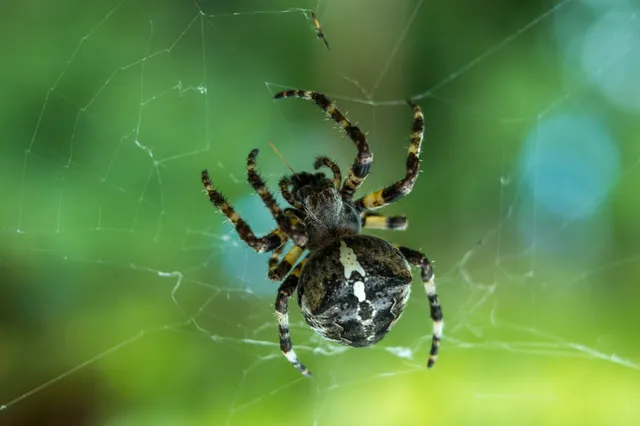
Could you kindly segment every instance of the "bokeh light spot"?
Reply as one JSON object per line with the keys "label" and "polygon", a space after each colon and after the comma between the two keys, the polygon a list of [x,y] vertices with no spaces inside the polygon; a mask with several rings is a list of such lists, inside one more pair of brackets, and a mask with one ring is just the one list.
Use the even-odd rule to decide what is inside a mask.
{"label": "bokeh light spot", "polygon": [[583,40],[581,58],[582,66],[593,82],[600,90],[610,103],[618,107],[634,113],[640,113],[640,85],[638,85],[638,75],[640,75],[640,9],[616,8],[611,10],[604,14],[588,28]]}
{"label": "bokeh light spot", "polygon": [[[230,249],[223,251],[222,256],[226,275],[238,281],[237,286],[245,288],[256,294],[264,294],[275,295],[277,284],[267,279],[269,253],[265,254],[257,253],[241,240],[237,233],[229,223],[229,230],[228,234]],[[269,211],[258,196],[251,194],[238,199],[233,205],[242,218],[248,222],[255,234],[260,237],[276,228],[276,223]]]}
{"label": "bokeh light spot", "polygon": [[580,218],[592,214],[617,180],[620,172],[619,155],[618,150],[607,130],[597,118],[586,115],[564,115],[544,119],[534,130],[525,141],[520,164],[520,173],[530,195],[535,203],[549,212],[564,218]]}

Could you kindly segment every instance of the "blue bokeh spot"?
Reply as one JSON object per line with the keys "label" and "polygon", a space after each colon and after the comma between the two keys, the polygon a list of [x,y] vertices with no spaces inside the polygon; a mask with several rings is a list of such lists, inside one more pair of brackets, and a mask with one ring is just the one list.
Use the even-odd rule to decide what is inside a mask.
{"label": "blue bokeh spot", "polygon": [[[222,254],[225,272],[229,276],[234,277],[235,281],[231,287],[242,287],[256,294],[275,295],[279,284],[271,281],[267,278],[269,253],[258,254],[241,240],[231,224],[227,223],[225,234],[229,236],[229,243]],[[234,207],[241,217],[247,221],[256,235],[261,236],[271,231],[276,227],[276,223],[268,209],[264,205],[261,199],[254,193],[240,198],[237,202],[233,202]]]}
{"label": "blue bokeh spot", "polygon": [[618,150],[606,128],[598,118],[586,115],[565,115],[546,118],[535,128],[525,141],[520,164],[520,173],[529,195],[534,198],[533,202],[547,211],[565,218],[580,218],[590,215],[596,210],[619,177],[620,163]]}

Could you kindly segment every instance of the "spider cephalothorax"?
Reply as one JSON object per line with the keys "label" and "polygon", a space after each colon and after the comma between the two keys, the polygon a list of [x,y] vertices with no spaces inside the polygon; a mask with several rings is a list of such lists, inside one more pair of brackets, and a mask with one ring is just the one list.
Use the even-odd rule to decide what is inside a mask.
{"label": "spider cephalothorax", "polygon": [[[406,167],[406,177],[384,188],[366,195],[354,201],[353,196],[368,174],[372,158],[365,136],[357,126],[353,126],[326,96],[316,92],[290,90],[276,94],[275,99],[293,97],[312,100],[340,125],[357,146],[358,153],[343,183],[338,165],[326,157],[318,157],[313,165],[316,170],[325,165],[334,173],[331,180],[322,172],[303,172],[282,178],[279,185],[283,197],[292,206],[282,210],[255,169],[258,150],[254,149],[247,158],[248,180],[271,212],[278,225],[274,231],[262,237],[256,237],[249,226],[235,211],[220,192],[214,188],[206,170],[202,172],[202,180],[211,201],[234,225],[240,237],[257,252],[273,252],[269,262],[269,278],[279,281],[288,276],[280,287],[275,305],[279,329],[281,350],[287,359],[303,374],[310,375],[293,350],[289,332],[288,301],[296,290],[302,314],[308,324],[326,338],[354,347],[369,346],[381,340],[400,317],[410,294],[411,265],[420,267],[422,280],[429,300],[433,331],[428,367],[435,363],[442,334],[442,312],[436,291],[432,266],[420,251],[392,244],[380,238],[360,234],[362,228],[405,230],[407,223],[405,216],[385,217],[371,211],[394,202],[411,192],[418,175],[419,157],[424,129],[424,120],[420,107],[412,103],[414,121]],[[294,242],[293,247],[281,260],[281,256],[288,239]],[[307,249],[309,254],[298,262]]]}
{"label": "spider cephalothorax", "polygon": [[317,217],[320,222],[326,222],[327,226],[331,226],[337,220],[339,215],[342,211],[344,204],[338,190],[334,185],[324,174],[320,172],[312,174],[307,172],[296,174],[288,179],[292,184],[291,194],[296,201],[309,216],[313,217]]}
{"label": "spider cephalothorax", "polygon": [[286,180],[291,184],[291,196],[295,201],[294,206],[298,207],[300,216],[304,216],[304,222],[308,239],[306,247],[310,250],[320,247],[332,241],[337,241],[341,236],[358,234],[361,229],[361,220],[353,204],[343,199],[334,181],[329,179],[322,172],[312,173],[303,172],[292,176]]}

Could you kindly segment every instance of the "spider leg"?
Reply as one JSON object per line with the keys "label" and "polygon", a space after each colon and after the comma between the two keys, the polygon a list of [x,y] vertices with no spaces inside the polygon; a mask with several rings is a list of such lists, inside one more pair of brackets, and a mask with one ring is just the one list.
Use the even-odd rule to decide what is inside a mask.
{"label": "spider leg", "polygon": [[286,244],[282,244],[281,246],[275,249],[272,253],[268,262],[269,270],[270,271],[276,267],[280,262],[280,258],[284,250]]}
{"label": "spider leg", "polygon": [[201,175],[202,182],[209,197],[211,202],[228,218],[235,227],[236,231],[240,237],[245,243],[258,252],[270,252],[286,243],[287,237],[283,231],[277,229],[268,234],[263,237],[257,237],[251,229],[247,222],[242,219],[228,202],[222,193],[214,188],[208,173],[205,169]]}
{"label": "spider leg", "polygon": [[297,266],[282,284],[279,289],[275,304],[276,315],[279,328],[280,347],[283,354],[296,369],[305,376],[311,376],[309,370],[299,361],[297,356],[292,347],[292,342],[290,336],[288,314],[288,300],[293,294],[298,284],[300,273],[305,261],[303,261]]}
{"label": "spider leg", "polygon": [[294,221],[284,213],[277,203],[275,199],[266,186],[266,184],[255,169],[256,163],[256,158],[259,152],[257,148],[250,152],[247,161],[248,181],[261,198],[266,207],[270,210],[280,229],[297,245],[302,246],[306,244],[307,236],[303,225],[299,222]]}
{"label": "spider leg", "polygon": [[303,205],[296,200],[295,199],[288,188],[291,186],[291,179],[288,177],[283,177],[279,182],[280,191],[284,199],[291,205],[295,208],[301,210],[303,209]]}
{"label": "spider leg", "polygon": [[[285,256],[282,260],[278,258],[275,262],[279,263],[272,263],[273,255],[270,261],[268,278],[274,281],[279,281],[283,279],[291,270],[296,263],[305,251],[306,249],[302,247],[294,245]],[[280,253],[283,251],[281,249]]]}
{"label": "spider leg", "polygon": [[414,118],[408,156],[406,164],[406,176],[399,181],[383,189],[368,194],[359,199],[355,203],[356,209],[361,212],[367,209],[376,209],[385,206],[398,200],[411,192],[419,174],[419,158],[424,132],[424,118],[420,107],[409,100],[409,104],[413,110],[413,118]]}
{"label": "spider leg", "polygon": [[296,89],[281,92],[274,95],[275,99],[288,98],[300,98],[308,100],[312,100],[332,118],[347,134],[357,147],[358,153],[341,189],[342,198],[346,201],[351,201],[355,192],[368,175],[373,156],[370,150],[364,133],[356,126],[352,125],[350,121],[337,109],[333,102],[323,94],[311,91],[304,91]]}
{"label": "spider leg", "polygon": [[433,333],[429,359],[427,365],[428,369],[433,366],[437,358],[440,341],[442,337],[443,325],[443,316],[441,306],[436,292],[435,277],[432,266],[426,256],[419,251],[412,249],[396,245],[396,246],[410,264],[421,268],[421,276],[430,305],[430,316],[433,323]]}
{"label": "spider leg", "polygon": [[408,222],[406,216],[386,216],[371,212],[365,212],[361,218],[361,223],[363,228],[370,229],[393,230],[407,230]]}
{"label": "spider leg", "polygon": [[339,191],[342,179],[342,175],[339,166],[326,156],[321,156],[315,159],[314,165],[314,169],[318,169],[323,166],[330,168],[333,174],[333,178],[332,181],[336,187]]}
{"label": "spider leg", "polygon": [[[281,260],[281,256],[284,251],[288,239],[285,235],[285,242],[272,253],[268,262],[269,270],[269,278],[275,281],[279,281],[283,279],[285,275],[289,273],[291,269],[305,249],[295,245],[287,254],[284,260]],[[292,208],[286,208],[284,211],[287,216],[294,222],[294,225],[304,220],[299,215],[303,213]],[[279,232],[279,227],[277,229],[271,232]],[[272,272],[274,274],[272,278]]]}

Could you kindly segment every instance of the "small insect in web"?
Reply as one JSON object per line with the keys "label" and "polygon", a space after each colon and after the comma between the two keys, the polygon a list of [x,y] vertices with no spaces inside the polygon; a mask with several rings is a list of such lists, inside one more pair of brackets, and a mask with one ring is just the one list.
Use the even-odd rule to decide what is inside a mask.
{"label": "small insect in web", "polygon": [[[420,251],[390,243],[383,239],[362,234],[363,229],[403,230],[407,228],[406,216],[383,216],[372,211],[398,201],[412,191],[419,172],[419,158],[424,131],[424,116],[419,106],[409,101],[414,116],[406,166],[406,175],[398,181],[354,200],[354,195],[368,175],[373,157],[364,133],[350,122],[324,94],[296,89],[277,93],[274,98],[300,98],[314,102],[342,128],[355,145],[358,152],[344,182],[339,166],[326,156],[317,157],[313,164],[315,172],[295,172],[280,179],[279,186],[282,197],[290,206],[282,209],[255,168],[258,149],[251,150],[247,162],[247,179],[271,213],[277,224],[274,230],[261,237],[256,236],[247,222],[242,219],[219,190],[215,188],[206,169],[201,174],[202,182],[211,202],[231,221],[242,241],[258,252],[272,252],[268,265],[268,278],[282,282],[274,303],[279,332],[280,348],[287,360],[303,375],[310,376],[310,372],[299,360],[293,349],[289,326],[288,303],[291,296],[297,292],[298,304],[308,325],[325,338],[351,347],[365,347],[375,344],[383,338],[400,317],[408,301],[412,279],[411,266],[419,267],[422,281],[429,301],[432,326],[432,340],[427,368],[435,364],[443,329],[442,311],[436,291],[434,271],[430,262]],[[331,178],[316,170],[326,166],[331,172]],[[288,240],[294,244],[287,254],[281,257]]]}
{"label": "small insect in web", "polygon": [[317,36],[318,38],[323,40],[324,43],[328,50],[330,50],[330,47],[326,37],[323,32],[319,21],[314,11],[311,11],[312,18],[317,31]]}

